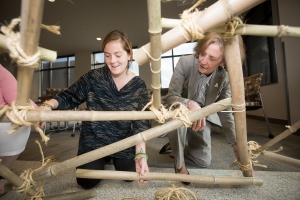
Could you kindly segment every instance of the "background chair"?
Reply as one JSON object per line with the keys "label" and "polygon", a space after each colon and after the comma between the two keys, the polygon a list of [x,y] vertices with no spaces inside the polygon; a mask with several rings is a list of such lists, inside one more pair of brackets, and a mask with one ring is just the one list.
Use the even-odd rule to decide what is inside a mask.
{"label": "background chair", "polygon": [[263,74],[262,73],[258,73],[260,74],[257,74],[244,78],[245,98],[246,107],[246,111],[255,110],[262,108],[267,126],[269,134],[269,138],[274,138],[274,136],[271,131],[265,108],[263,102],[262,96],[260,92],[261,81],[262,79]]}

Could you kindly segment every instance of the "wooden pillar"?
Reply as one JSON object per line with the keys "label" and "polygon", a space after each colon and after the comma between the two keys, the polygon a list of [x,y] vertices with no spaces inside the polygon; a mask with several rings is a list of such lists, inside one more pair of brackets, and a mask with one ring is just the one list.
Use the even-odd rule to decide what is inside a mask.
{"label": "wooden pillar", "polygon": [[[226,39],[225,46],[225,55],[226,65],[229,75],[231,89],[232,95],[232,101],[233,105],[244,105],[245,103],[244,85],[243,76],[242,66],[239,47],[238,36],[235,36],[231,39]],[[243,165],[249,165],[249,161],[247,141],[247,134],[246,115],[245,110],[241,112],[233,106],[233,111],[239,111],[234,113],[235,126],[236,132],[237,146],[240,158],[239,162]],[[252,176],[252,169],[248,170],[243,170],[243,175],[247,177]]]}
{"label": "wooden pillar", "polygon": [[150,58],[150,64],[152,75],[152,82],[151,86],[153,90],[153,104],[156,109],[160,108],[161,106],[161,58],[160,60],[161,54],[161,33],[162,29],[160,24],[161,14],[161,4],[160,0],[147,0],[148,9],[149,31],[148,29],[150,36],[150,46],[151,44],[150,54],[152,58]]}
{"label": "wooden pillar", "polygon": [[[43,12],[44,0],[22,0],[21,17],[21,25],[20,46],[24,53],[28,56],[32,56],[36,53],[38,49],[38,45],[40,34],[40,30]],[[22,106],[30,104],[29,98],[34,74],[34,69],[32,68],[18,66],[18,73],[17,75],[18,85],[17,104]]]}

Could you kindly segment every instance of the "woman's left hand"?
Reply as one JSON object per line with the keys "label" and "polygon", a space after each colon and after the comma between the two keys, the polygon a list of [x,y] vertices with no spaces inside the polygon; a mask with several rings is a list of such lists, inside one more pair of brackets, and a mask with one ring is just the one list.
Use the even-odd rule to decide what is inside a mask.
{"label": "woman's left hand", "polygon": [[[147,159],[143,157],[138,160],[136,160],[136,172],[140,173],[141,176],[143,176],[145,172],[149,172],[148,165],[146,160]],[[142,180],[142,179],[137,182],[141,183],[148,183],[148,180]]]}

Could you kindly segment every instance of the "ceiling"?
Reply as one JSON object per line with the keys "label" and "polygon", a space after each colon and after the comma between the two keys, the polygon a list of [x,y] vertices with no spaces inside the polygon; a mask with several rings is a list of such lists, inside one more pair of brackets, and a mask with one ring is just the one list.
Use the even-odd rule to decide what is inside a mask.
{"label": "ceiling", "polygon": [[[73,55],[78,52],[89,52],[101,51],[101,41],[96,40],[97,36],[103,38],[107,33],[113,30],[118,29],[126,31],[131,39],[134,46],[139,47],[149,42],[148,23],[147,0],[57,0],[53,3],[45,0],[42,23],[46,25],[59,25],[61,28],[61,35],[56,35],[45,30],[41,30],[39,42],[39,46],[51,50],[57,51],[57,56],[64,56]],[[21,15],[21,0],[1,0],[0,13],[0,24],[9,24],[11,20]],[[191,7],[194,0],[187,0],[184,6],[181,2],[173,1],[166,3],[161,3],[161,16],[167,18],[179,19],[179,15],[186,9]],[[201,7],[206,7],[217,0],[207,0]]]}

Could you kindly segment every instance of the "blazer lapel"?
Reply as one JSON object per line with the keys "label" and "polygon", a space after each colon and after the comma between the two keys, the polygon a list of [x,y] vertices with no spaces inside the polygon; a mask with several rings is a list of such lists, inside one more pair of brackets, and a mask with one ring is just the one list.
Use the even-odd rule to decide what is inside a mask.
{"label": "blazer lapel", "polygon": [[189,83],[189,87],[188,85],[189,91],[188,98],[192,100],[196,100],[195,97],[197,91],[196,91],[197,89],[200,77],[200,74],[198,70],[198,62],[197,58],[194,58],[193,65],[193,70],[190,72],[192,72],[191,77]]}
{"label": "blazer lapel", "polygon": [[221,82],[222,84],[223,78],[222,73],[219,72],[218,67],[213,74],[210,81],[209,86],[207,90],[205,105],[209,105],[215,102],[216,99],[220,90]]}

